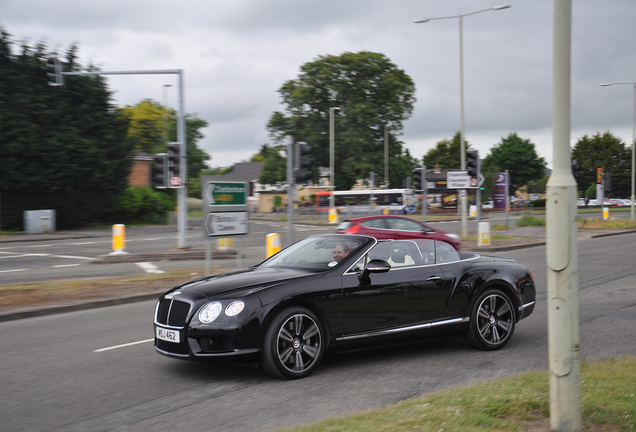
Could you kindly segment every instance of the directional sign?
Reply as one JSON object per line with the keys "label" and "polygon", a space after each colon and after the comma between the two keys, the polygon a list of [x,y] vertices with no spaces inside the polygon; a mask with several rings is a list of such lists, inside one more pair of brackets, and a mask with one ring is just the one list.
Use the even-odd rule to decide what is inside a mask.
{"label": "directional sign", "polygon": [[247,183],[243,182],[205,181],[203,189],[203,198],[206,205],[210,211],[223,210],[247,210],[247,198],[248,194]]}
{"label": "directional sign", "polygon": [[467,173],[467,171],[447,171],[447,188],[452,189],[461,189],[470,188],[470,178]]}
{"label": "directional sign", "polygon": [[244,212],[215,212],[207,213],[204,222],[204,228],[207,236],[211,237],[218,236],[225,237],[246,234],[249,232],[248,214],[245,210]]}

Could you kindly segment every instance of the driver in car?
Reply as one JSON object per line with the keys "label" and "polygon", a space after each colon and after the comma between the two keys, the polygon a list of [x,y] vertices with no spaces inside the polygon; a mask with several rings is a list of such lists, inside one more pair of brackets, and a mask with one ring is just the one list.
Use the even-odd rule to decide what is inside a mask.
{"label": "driver in car", "polygon": [[333,256],[335,261],[339,262],[343,260],[349,253],[350,251],[349,246],[345,243],[336,243],[336,244],[333,251]]}

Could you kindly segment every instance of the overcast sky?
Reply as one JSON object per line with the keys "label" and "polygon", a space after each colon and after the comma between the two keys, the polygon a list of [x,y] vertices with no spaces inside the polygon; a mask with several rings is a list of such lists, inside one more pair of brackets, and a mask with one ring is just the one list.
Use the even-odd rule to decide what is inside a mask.
{"label": "overcast sky", "polygon": [[[417,101],[412,118],[405,122],[401,139],[414,157],[421,157],[441,139],[451,138],[460,127],[459,56],[459,20],[455,18],[415,24],[415,19],[461,15],[503,4],[500,0],[192,0],[120,0],[98,1],[76,0],[0,0],[0,23],[15,41],[26,40],[32,45],[43,40],[50,49],[64,53],[72,43],[78,45],[81,64],[92,62],[105,71],[183,69],[185,81],[185,109],[210,123],[199,146],[212,157],[211,166],[225,166],[248,159],[264,144],[272,142],[265,127],[273,112],[283,110],[278,90],[284,82],[298,76],[301,65],[323,55],[367,51],[382,53],[415,81]],[[484,155],[512,131],[532,141],[551,167],[552,157],[552,52],[553,0],[509,0],[511,8],[468,16],[463,18],[466,139]],[[572,144],[585,134],[610,131],[629,144],[632,137],[634,93],[631,85],[600,87],[601,82],[636,82],[636,0],[573,0],[572,71]],[[176,75],[108,76],[107,80],[118,105],[132,105],[147,97],[176,109]]]}

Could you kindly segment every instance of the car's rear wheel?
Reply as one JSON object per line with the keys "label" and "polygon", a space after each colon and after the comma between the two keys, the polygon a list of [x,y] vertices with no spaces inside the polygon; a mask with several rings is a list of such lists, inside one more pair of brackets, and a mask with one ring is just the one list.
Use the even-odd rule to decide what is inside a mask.
{"label": "car's rear wheel", "polygon": [[490,350],[495,350],[501,348],[508,343],[514,332],[516,319],[513,304],[508,295],[498,290],[492,289],[486,291],[480,295],[474,305],[470,318],[470,323],[468,331],[466,335],[468,342],[473,346],[481,349]]}
{"label": "car's rear wheel", "polygon": [[304,307],[291,307],[282,311],[275,316],[265,332],[261,365],[265,372],[273,376],[290,379],[295,379],[304,377],[314,370],[319,363],[324,353],[324,348],[323,332],[320,325],[320,321],[314,313]]}

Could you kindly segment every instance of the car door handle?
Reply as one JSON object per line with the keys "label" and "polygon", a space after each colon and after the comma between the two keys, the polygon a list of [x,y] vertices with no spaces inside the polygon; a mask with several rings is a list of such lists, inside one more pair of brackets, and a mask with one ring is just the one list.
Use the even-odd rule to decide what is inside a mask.
{"label": "car door handle", "polygon": [[431,276],[427,278],[427,281],[437,281],[442,279],[441,277],[437,276]]}

